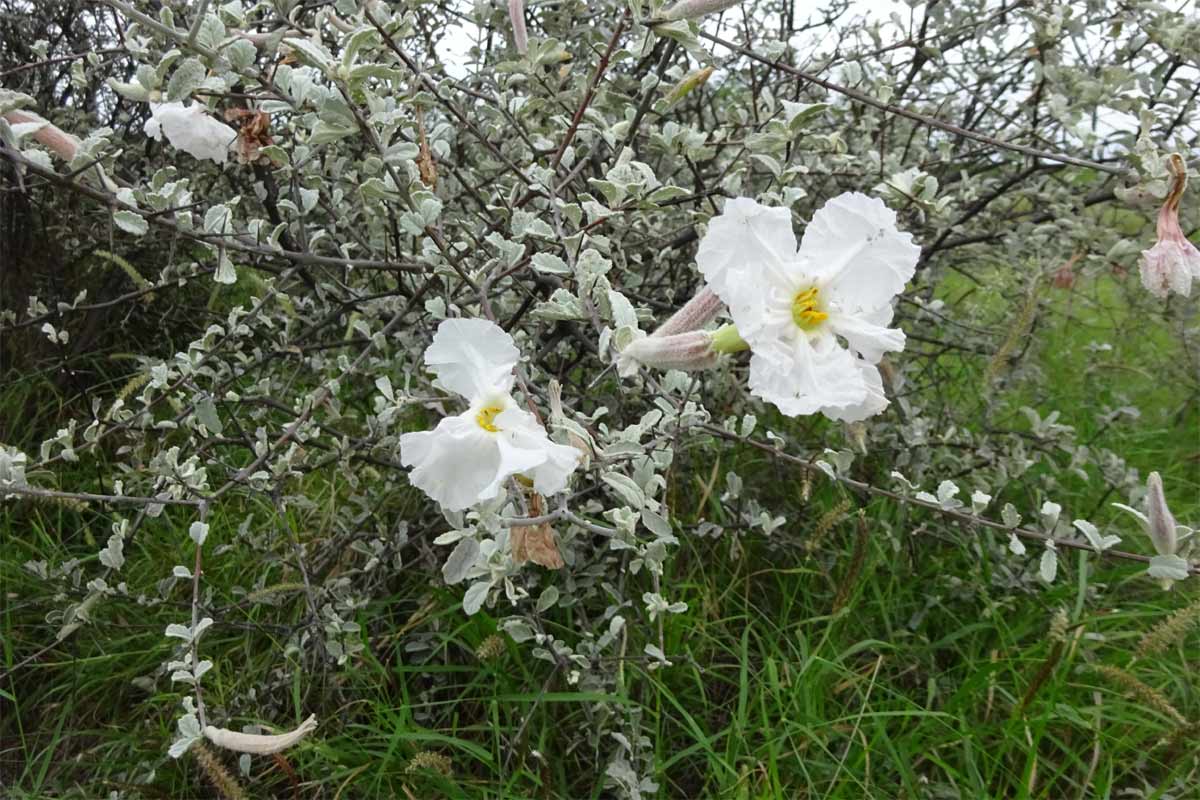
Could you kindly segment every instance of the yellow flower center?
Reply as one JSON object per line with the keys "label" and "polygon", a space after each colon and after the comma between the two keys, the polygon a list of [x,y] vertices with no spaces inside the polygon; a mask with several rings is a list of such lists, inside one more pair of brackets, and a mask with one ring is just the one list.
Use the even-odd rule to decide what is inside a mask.
{"label": "yellow flower center", "polygon": [[816,287],[812,287],[796,294],[793,300],[791,313],[794,323],[803,330],[809,331],[814,329],[822,322],[828,318],[828,314],[820,310],[818,303],[818,291]]}
{"label": "yellow flower center", "polygon": [[496,416],[501,413],[504,409],[498,406],[491,405],[485,407],[479,411],[476,417],[477,424],[483,429],[490,432],[498,432],[499,429],[493,424]]}

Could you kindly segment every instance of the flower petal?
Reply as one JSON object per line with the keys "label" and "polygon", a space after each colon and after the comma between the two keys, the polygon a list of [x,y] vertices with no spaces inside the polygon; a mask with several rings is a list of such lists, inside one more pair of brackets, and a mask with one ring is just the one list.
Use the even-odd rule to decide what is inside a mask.
{"label": "flower petal", "polygon": [[208,114],[203,105],[196,103],[186,106],[179,102],[152,105],[152,114],[144,126],[144,132],[153,139],[165,138],[174,147],[188,153],[198,159],[209,159],[219,163],[226,163],[229,149],[238,136],[236,131]]}
{"label": "flower petal", "polygon": [[895,213],[880,200],[860,193],[845,193],[830,200],[815,213],[802,238],[800,252],[809,269],[823,281],[839,309],[847,314],[875,310],[887,305],[913,276],[921,248],[912,243],[912,235],[897,230]]}
{"label": "flower petal", "polygon": [[821,413],[832,420],[847,422],[855,422],[864,420],[885,410],[889,403],[884,391],[881,376],[877,367],[859,358],[855,363],[863,377],[867,390],[866,398],[860,403],[839,407],[832,407],[822,408]]}
{"label": "flower petal", "polygon": [[558,444],[550,440],[546,431],[531,414],[519,409],[511,409],[496,417],[496,424],[502,428],[505,446],[512,449],[511,459],[526,458],[528,465],[514,470],[510,474],[523,473],[532,479],[536,490],[542,495],[552,495],[564,489],[571,474],[579,464],[581,453],[577,448]]}
{"label": "flower petal", "polygon": [[474,402],[489,393],[506,393],[511,390],[514,380],[512,371],[521,356],[510,335],[494,323],[480,319],[446,319],[440,325],[425,353],[425,363],[435,374],[443,387]]}
{"label": "flower petal", "polygon": [[858,315],[831,313],[828,323],[833,331],[847,341],[850,349],[872,364],[878,363],[884,353],[904,350],[906,338],[902,330],[885,327],[892,317],[892,310],[890,306],[885,306],[871,313]]}
{"label": "flower petal", "polygon": [[774,404],[786,415],[797,416],[823,411],[829,416],[829,409],[855,407],[867,400],[868,390],[864,375],[857,365],[857,359],[847,350],[839,346],[831,335],[810,339],[806,336],[799,336],[789,345],[782,341],[766,342],[754,348],[750,364],[749,386],[753,394]]}
{"label": "flower petal", "polygon": [[501,462],[501,455],[496,436],[480,427],[469,410],[461,415],[442,419],[433,431],[406,433],[400,437],[400,459],[402,464],[413,468],[409,476],[409,482],[450,511],[463,510],[484,499],[495,496],[495,490],[488,496],[487,491],[496,484]]}
{"label": "flower petal", "polygon": [[728,306],[740,331],[745,325],[745,320],[737,318],[760,307],[768,293],[764,287],[775,288],[789,303],[798,283],[795,274],[797,269],[796,244],[790,212],[784,207],[765,207],[748,198],[735,198],[727,201],[721,214],[712,219],[697,251],[696,262],[708,285]]}

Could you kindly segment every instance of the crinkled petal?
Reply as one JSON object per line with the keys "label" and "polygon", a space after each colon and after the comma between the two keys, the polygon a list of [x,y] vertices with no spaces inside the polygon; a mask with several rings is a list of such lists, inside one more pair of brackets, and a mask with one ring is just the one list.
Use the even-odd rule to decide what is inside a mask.
{"label": "crinkled petal", "polygon": [[903,330],[885,327],[892,315],[890,306],[886,306],[870,314],[854,315],[839,313],[831,314],[828,323],[832,330],[847,341],[849,348],[871,364],[878,363],[885,352],[896,352],[904,349],[906,338]]}
{"label": "crinkled petal", "polygon": [[468,399],[473,403],[486,394],[511,391],[514,380],[512,372],[519,360],[520,354],[510,335],[494,323],[480,319],[446,319],[439,326],[424,356],[427,367],[432,370],[443,387]]}
{"label": "crinkled petal", "polygon": [[889,304],[894,296],[900,293],[914,274],[921,249],[913,243],[911,234],[898,231],[895,213],[880,200],[860,193],[845,193],[830,200],[815,213],[801,240],[800,256],[811,271],[827,289],[839,309],[846,314],[872,311]]}
{"label": "crinkled petal", "polygon": [[151,116],[144,125],[144,132],[153,139],[165,138],[174,147],[188,153],[198,159],[208,159],[220,163],[226,163],[230,146],[235,142],[238,134],[235,130],[208,114],[203,105],[196,103],[186,106],[179,102],[152,105]]}
{"label": "crinkled petal", "polygon": [[515,407],[497,416],[496,425],[501,428],[504,444],[521,457],[528,459],[528,465],[514,470],[511,474],[521,473],[532,479],[536,490],[542,495],[552,495],[564,489],[571,474],[577,466],[581,457],[580,451],[573,447],[558,444],[550,440],[546,431],[531,414]]}
{"label": "crinkled petal", "polygon": [[855,363],[863,377],[867,392],[866,397],[861,403],[838,407],[821,408],[821,412],[827,417],[836,421],[851,422],[861,421],[880,413],[888,406],[889,402],[884,392],[881,376],[877,367],[859,358]]}
{"label": "crinkled petal", "polygon": [[812,339],[799,335],[791,344],[781,340],[766,343],[754,349],[750,364],[749,386],[752,394],[774,404],[785,414],[791,416],[806,415],[829,409],[853,406],[863,403],[867,396],[867,388],[863,373],[856,365],[857,359],[847,350],[839,346],[831,335]]}
{"label": "crinkled petal", "polygon": [[463,510],[482,500],[495,496],[495,492],[486,494],[496,483],[502,459],[496,436],[480,427],[472,411],[442,419],[433,431],[406,433],[400,437],[400,459],[402,464],[412,468],[408,478],[410,482],[449,511]]}
{"label": "crinkled petal", "polygon": [[709,287],[726,303],[740,331],[753,324],[754,317],[774,293],[789,304],[799,281],[795,239],[790,212],[784,207],[765,207],[747,197],[727,200],[722,213],[710,221],[697,253],[697,264]]}

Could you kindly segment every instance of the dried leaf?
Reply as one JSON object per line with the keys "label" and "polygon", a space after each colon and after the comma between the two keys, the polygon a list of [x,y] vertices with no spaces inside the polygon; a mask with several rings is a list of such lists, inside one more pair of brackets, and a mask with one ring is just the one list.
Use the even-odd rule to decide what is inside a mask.
{"label": "dried leaf", "polygon": [[269,132],[270,124],[269,115],[263,111],[241,108],[230,108],[225,111],[225,117],[228,122],[241,121],[234,148],[240,163],[251,164],[259,161],[261,148],[273,143]]}
{"label": "dried leaf", "polygon": [[436,166],[427,138],[422,113],[418,112],[417,118],[419,142],[419,154],[416,162],[418,166],[421,181],[432,190],[436,187],[438,177]]}
{"label": "dried leaf", "polygon": [[521,564],[530,561],[550,569],[559,569],[565,566],[553,530],[549,523],[543,523],[533,526],[523,526],[513,527],[510,534],[514,563]]}

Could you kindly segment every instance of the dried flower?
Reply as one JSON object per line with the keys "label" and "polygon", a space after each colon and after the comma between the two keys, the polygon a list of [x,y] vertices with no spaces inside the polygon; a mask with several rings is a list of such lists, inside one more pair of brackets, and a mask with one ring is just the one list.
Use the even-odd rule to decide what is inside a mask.
{"label": "dried flower", "polygon": [[203,736],[218,746],[235,751],[256,754],[270,754],[279,752],[297,743],[317,727],[316,715],[310,715],[298,728],[285,734],[269,735],[249,734],[211,726],[204,727]]}
{"label": "dried flower", "polygon": [[1168,162],[1173,178],[1172,186],[1159,212],[1157,223],[1157,240],[1154,246],[1142,252],[1140,270],[1142,282],[1146,289],[1159,298],[1165,299],[1172,290],[1184,296],[1189,296],[1193,279],[1200,280],[1200,250],[1185,237],[1179,222],[1179,206],[1187,181],[1186,166],[1180,154],[1172,154]]}

